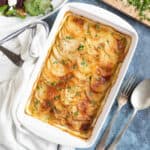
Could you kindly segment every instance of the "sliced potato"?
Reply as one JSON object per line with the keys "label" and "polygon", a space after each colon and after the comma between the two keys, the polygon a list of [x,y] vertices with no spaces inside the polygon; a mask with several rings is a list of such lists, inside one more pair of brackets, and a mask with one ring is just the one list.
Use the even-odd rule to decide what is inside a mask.
{"label": "sliced potato", "polygon": [[69,40],[61,40],[60,43],[60,48],[64,54],[68,54],[73,52],[77,50],[80,44],[80,42],[76,39],[71,39]]}
{"label": "sliced potato", "polygon": [[65,25],[66,29],[67,29],[67,31],[71,32],[74,36],[78,36],[78,37],[83,35],[83,27],[85,22],[81,17],[77,17],[71,16],[73,17],[69,17]]}
{"label": "sliced potato", "polygon": [[[61,56],[65,59],[69,59],[72,63],[75,63],[78,56],[78,51],[75,49],[77,49],[79,44],[77,44],[74,48],[69,46],[68,47],[68,51],[67,49],[63,49],[61,45],[57,43],[56,42],[56,47]],[[61,43],[66,43],[64,42],[63,42]]]}
{"label": "sliced potato", "polygon": [[62,64],[52,55],[50,57],[51,66],[51,70],[52,74],[53,74],[58,77],[60,77],[65,76],[68,72],[67,68]]}
{"label": "sliced potato", "polygon": [[42,74],[42,78],[44,78],[44,80],[46,83],[46,84],[50,85],[59,83],[60,79],[60,78],[52,74],[51,71],[46,68],[45,67]]}
{"label": "sliced potato", "polygon": [[81,73],[86,74],[88,74],[92,72],[92,68],[93,70],[95,66],[92,64],[94,64],[94,60],[91,59],[93,58],[88,55],[83,55],[85,56],[79,57],[77,59],[77,64],[79,69]]}
{"label": "sliced potato", "polygon": [[87,76],[79,71],[80,70],[73,70],[73,72],[74,76],[80,80],[87,80]]}
{"label": "sliced potato", "polygon": [[104,35],[106,36],[102,38],[98,41],[101,43],[104,43],[105,45],[105,51],[113,51],[117,49],[117,42],[116,41],[110,32],[109,33]]}
{"label": "sliced potato", "polygon": [[36,98],[41,101],[45,100],[46,98],[47,100],[48,92],[48,86],[43,82],[39,82],[35,91],[35,98]]}
{"label": "sliced potato", "polygon": [[68,82],[65,89],[61,91],[61,98],[62,102],[66,105],[69,105],[71,103],[75,103],[73,102],[77,103],[78,101],[84,97],[85,97],[84,90],[84,84],[82,85],[78,80],[74,78],[75,79],[73,79],[69,81]]}
{"label": "sliced potato", "polygon": [[98,104],[100,102],[104,95],[103,93],[96,93],[92,91],[90,87],[87,87],[86,90],[86,95],[88,99],[89,99],[91,103],[96,104]]}
{"label": "sliced potato", "polygon": [[109,85],[110,87],[110,83],[109,79],[110,81],[109,77],[108,79],[105,77],[104,77],[97,75],[93,75],[91,81],[91,86],[90,84],[91,89],[95,92],[100,92],[101,93],[108,89]]}
{"label": "sliced potato", "polygon": [[76,117],[77,120],[90,120],[93,115],[95,111],[96,107],[95,108],[96,104],[94,107],[93,103],[92,105],[88,99],[83,99],[78,103],[77,107],[79,111],[78,115]]}
{"label": "sliced potato", "polygon": [[99,53],[96,48],[95,45],[94,46],[91,40],[87,38],[86,43],[86,50],[88,54],[94,56],[99,55]]}
{"label": "sliced potato", "polygon": [[57,49],[55,45],[52,50],[54,56],[57,60],[61,61],[63,58],[63,57],[60,53],[58,49]]}
{"label": "sliced potato", "polygon": [[117,65],[118,60],[118,56],[114,53],[113,52],[111,53],[106,53],[106,51],[105,50],[101,50],[99,60],[99,66],[103,67],[103,68],[107,67],[105,68],[111,68],[115,67],[116,63]]}

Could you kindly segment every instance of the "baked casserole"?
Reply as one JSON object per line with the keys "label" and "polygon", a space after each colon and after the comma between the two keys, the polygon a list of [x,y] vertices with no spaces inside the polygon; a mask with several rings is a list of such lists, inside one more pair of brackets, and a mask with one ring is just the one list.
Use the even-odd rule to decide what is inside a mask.
{"label": "baked casserole", "polygon": [[54,42],[53,46],[49,49],[48,54],[40,74],[35,83],[25,111],[28,115],[32,116],[70,133],[81,138],[86,139],[90,137],[98,115],[99,115],[103,108],[105,103],[105,99],[111,88],[115,82],[120,67],[128,51],[132,39],[127,35],[119,32],[113,28],[78,15],[71,12],[67,12],[64,17],[63,21],[60,26],[59,30]]}

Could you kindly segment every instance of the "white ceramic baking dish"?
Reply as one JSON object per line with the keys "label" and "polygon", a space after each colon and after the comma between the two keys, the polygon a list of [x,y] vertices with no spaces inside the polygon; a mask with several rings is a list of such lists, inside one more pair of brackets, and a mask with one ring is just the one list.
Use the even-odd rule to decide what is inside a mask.
{"label": "white ceramic baking dish", "polygon": [[[34,71],[32,75],[31,80],[26,87],[26,89],[22,92],[19,94],[21,95],[20,104],[17,111],[17,117],[20,123],[26,128],[36,135],[45,139],[52,142],[75,147],[86,148],[91,146],[96,140],[100,132],[104,122],[114,102],[117,93],[128,68],[129,64],[130,63],[136,47],[138,40],[138,36],[136,32],[132,26],[130,25],[124,20],[112,13],[108,11],[98,7],[92,5],[80,3],[68,3],[61,9],[57,17],[50,33],[46,47],[44,48],[45,50],[38,61]],[[93,20],[113,27],[117,30],[123,33],[130,35],[132,39],[131,45],[128,53],[123,63],[116,82],[112,88],[107,98],[106,103],[101,114],[100,115],[93,130],[92,135],[88,140],[84,140],[74,136],[64,131],[34,118],[25,114],[24,110],[32,90],[33,85],[36,80],[39,73],[41,69],[41,67],[46,57],[48,50],[52,45],[54,41],[60,24],[64,16],[64,14],[68,11],[70,11],[83,16],[89,18]]]}

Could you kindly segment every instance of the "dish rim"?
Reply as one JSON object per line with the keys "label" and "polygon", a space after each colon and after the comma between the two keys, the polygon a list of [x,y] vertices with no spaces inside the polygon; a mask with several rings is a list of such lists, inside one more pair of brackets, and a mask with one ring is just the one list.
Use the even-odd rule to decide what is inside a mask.
{"label": "dish rim", "polygon": [[[63,137],[66,137],[64,141],[59,142],[59,144],[67,145],[76,147],[85,148],[89,147],[94,144],[106,119],[114,101],[120,86],[127,71],[129,64],[130,63],[134,53],[137,44],[138,38],[138,36],[136,32],[131,25],[130,25],[125,21],[116,15],[102,8],[97,7],[89,4],[77,3],[68,3],[61,9],[56,19],[49,35],[48,41],[45,48],[45,52],[44,52],[42,57],[40,57],[44,59],[39,59],[39,63],[36,64],[35,70],[32,75],[32,78],[34,78],[34,82],[32,81],[34,83],[37,78],[38,74],[38,72],[42,69],[36,70],[36,69],[39,64],[42,65],[42,63],[45,59],[48,49],[52,46],[55,39],[56,34],[57,34],[56,29],[58,29],[61,22],[60,18],[63,19],[63,15],[61,14],[65,14],[68,10],[72,9],[71,11],[75,10],[83,13],[88,12],[85,14],[79,14],[90,19],[95,20],[89,17],[94,17],[98,17],[98,19],[94,21],[96,21],[100,20],[99,22],[103,23],[110,26],[110,22],[112,27],[118,28],[117,31],[120,30],[124,29],[127,31],[120,31],[123,32],[129,32],[129,33],[132,38],[132,42],[130,46],[129,51],[125,59],[119,72],[117,81],[116,81],[111,90],[106,100],[106,102],[102,112],[99,116],[96,123],[94,129],[93,127],[92,136],[87,140],[79,139],[79,138],[69,134],[70,133],[63,133],[66,131],[57,131],[61,129],[55,129],[56,127],[50,125],[42,122],[41,121],[27,115],[24,112],[25,107],[22,107],[27,104],[28,98],[24,98],[25,103],[21,103],[19,104],[19,108],[17,111],[17,115],[18,121],[22,124],[29,130],[33,133],[47,140],[48,140],[48,134],[43,137],[42,133],[47,133],[45,132],[41,132],[41,134],[38,133],[38,129],[37,127],[41,127],[39,125],[43,125],[42,130],[44,126],[45,130],[50,132],[50,127],[52,132],[53,129],[55,133],[55,138],[50,140],[51,141],[57,143],[58,143],[58,139],[64,139],[59,137],[59,135]],[[32,121],[30,120],[34,121],[34,125],[36,123],[40,124],[36,126],[36,129],[33,129],[33,122],[32,125],[32,130],[29,125],[30,124],[32,123],[27,124],[26,121]],[[112,18],[111,20],[105,18],[105,12],[107,17],[108,17],[108,13]],[[118,19],[121,23],[121,27],[116,21],[115,23],[114,19]],[[103,17],[101,16],[102,14],[96,14],[99,12],[104,12]],[[111,101],[109,100],[111,96],[113,97]],[[73,140],[68,143],[68,139],[71,140],[69,139]],[[88,17],[87,15],[89,14],[92,16]],[[33,84],[30,85],[31,87],[29,88],[33,87]],[[55,35],[55,36],[52,37],[52,35]],[[129,59],[127,62],[127,58]],[[23,117],[27,117],[26,119]],[[30,96],[29,92],[28,95]],[[94,12],[91,11],[94,10]],[[24,88],[26,88],[25,85]],[[109,103],[107,102],[110,101]]]}

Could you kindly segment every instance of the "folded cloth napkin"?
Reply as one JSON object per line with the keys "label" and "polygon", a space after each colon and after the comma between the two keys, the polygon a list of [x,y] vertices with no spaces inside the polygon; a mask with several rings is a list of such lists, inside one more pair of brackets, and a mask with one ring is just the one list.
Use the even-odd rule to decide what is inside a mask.
{"label": "folded cloth napkin", "polygon": [[0,39],[1,39],[7,34],[8,34],[13,31],[17,30],[17,29],[22,27],[35,21],[35,20],[39,20],[41,18],[37,17],[32,17],[34,16],[30,17],[27,17],[23,19],[22,19],[18,17],[9,17],[1,16],[0,14]]}
{"label": "folded cloth napkin", "polygon": [[[19,103],[15,98],[19,89],[23,86],[24,82],[28,82],[29,80],[35,65],[36,60],[35,56],[40,56],[40,54],[43,50],[43,46],[46,40],[46,33],[44,29],[41,25],[38,25],[36,34],[31,45],[31,52],[29,51],[29,45],[31,33],[30,31],[26,31],[24,32],[15,39],[6,43],[5,44],[4,46],[8,48],[17,53],[20,53],[22,57],[25,61],[22,67],[18,67],[13,64],[6,56],[1,53],[0,54],[0,150],[56,150],[57,148],[57,144],[54,144],[44,140],[31,133],[21,125],[15,116],[16,114],[16,110]],[[65,150],[73,150],[74,148],[63,146],[61,146],[60,149]],[[31,53],[35,55],[30,56]]]}

